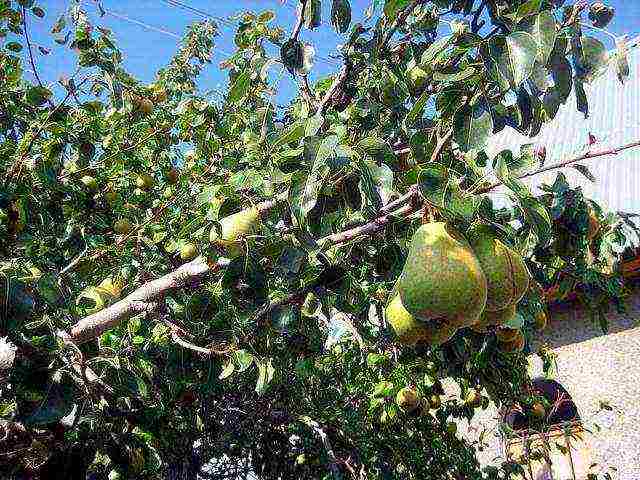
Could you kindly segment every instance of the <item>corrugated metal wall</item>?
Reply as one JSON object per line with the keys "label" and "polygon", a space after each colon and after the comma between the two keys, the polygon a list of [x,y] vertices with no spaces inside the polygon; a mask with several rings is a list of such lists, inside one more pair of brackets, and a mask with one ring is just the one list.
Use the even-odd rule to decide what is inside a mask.
{"label": "corrugated metal wall", "polygon": [[[573,93],[561,108],[553,121],[545,125],[539,135],[533,138],[527,137],[509,127],[491,138],[487,149],[490,159],[506,148],[518,153],[521,145],[532,143],[547,146],[547,164],[569,159],[586,152],[589,131],[597,138],[598,143],[591,148],[595,151],[623,145],[640,139],[640,37],[632,42],[629,52],[630,76],[623,85],[618,82],[614,64],[590,85],[585,86],[589,102],[590,115],[586,119],[577,109]],[[587,196],[597,201],[609,210],[640,213],[640,147],[616,155],[596,158],[584,161],[597,180],[594,184],[573,168],[561,169],[572,185],[580,185]],[[551,171],[525,180],[532,188],[543,183],[552,184],[558,171]]]}

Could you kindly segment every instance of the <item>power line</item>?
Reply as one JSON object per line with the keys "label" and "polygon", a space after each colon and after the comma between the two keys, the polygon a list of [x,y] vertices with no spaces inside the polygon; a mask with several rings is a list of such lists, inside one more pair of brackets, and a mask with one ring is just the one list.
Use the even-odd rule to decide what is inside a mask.
{"label": "power line", "polygon": [[[215,16],[205,11],[195,7],[188,5],[183,2],[176,0],[159,0],[159,1],[168,5],[175,8],[180,8],[184,10],[188,11],[199,16],[203,18],[207,18],[215,20],[221,22],[230,27],[234,29],[236,27],[234,23],[222,17]],[[337,66],[336,62],[335,62],[328,58],[317,55],[314,57],[322,61],[326,64],[332,66]]]}
{"label": "power line", "polygon": [[140,26],[148,30],[155,31],[172,37],[180,40],[182,37],[177,34],[159,27],[156,27],[126,16],[127,15],[120,14],[110,10],[105,12],[106,14],[135,24]]}
{"label": "power line", "polygon": [[[148,30],[158,32],[176,39],[181,40],[182,36],[161,27],[157,27],[146,23],[123,14],[110,10],[103,9],[106,14],[137,25],[142,27]],[[228,52],[217,47],[214,48],[214,53],[230,56],[233,55]],[[97,3],[97,0],[93,1]]]}

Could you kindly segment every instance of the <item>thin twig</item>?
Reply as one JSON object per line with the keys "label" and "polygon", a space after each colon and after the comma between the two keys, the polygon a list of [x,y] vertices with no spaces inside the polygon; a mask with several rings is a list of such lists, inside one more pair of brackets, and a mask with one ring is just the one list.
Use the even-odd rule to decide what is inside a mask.
{"label": "thin twig", "polygon": [[300,0],[299,9],[299,15],[290,39],[297,39],[301,30],[301,28],[304,22],[304,13],[307,1],[308,0]]}
{"label": "thin twig", "polygon": [[76,175],[91,170],[93,170],[100,166],[105,164],[108,161],[118,156],[123,153],[138,147],[159,133],[167,133],[171,128],[165,128],[163,129],[156,129],[135,143],[119,150],[118,151],[99,160],[95,163],[86,167],[72,171],[66,172],[58,176],[58,180],[61,180],[72,175]]}
{"label": "thin twig", "polygon": [[435,163],[442,152],[442,151],[446,145],[452,137],[454,131],[453,127],[448,130],[446,134],[438,139],[436,146],[430,158],[430,162]]}
{"label": "thin twig", "polygon": [[[34,75],[40,87],[45,88],[39,76],[38,71],[34,59],[32,51],[32,46],[29,35],[27,21],[27,14],[26,9],[23,5],[22,10],[22,16],[24,31],[25,39],[27,44],[30,62],[32,69]],[[50,98],[47,98],[47,101],[53,109],[54,105]]]}
{"label": "thin twig", "polygon": [[480,21],[479,22],[480,16],[486,5],[486,0],[482,0],[479,6],[475,12],[471,24],[471,29],[473,33],[478,33],[480,29],[484,26],[485,22],[484,20]]}
{"label": "thin twig", "polygon": [[[9,182],[14,175],[19,175],[24,160],[29,154],[36,140],[39,139],[49,120],[67,101],[72,95],[72,91],[68,89],[67,94],[59,104],[52,110],[49,113],[31,139],[25,150],[18,160],[7,174],[6,177],[5,184]],[[82,80],[78,86],[79,87],[87,81],[91,77],[87,76]]]}
{"label": "thin twig", "polygon": [[425,3],[425,0],[414,0],[409,6],[405,7],[402,11],[396,18],[393,23],[391,27],[386,34],[381,43],[380,48],[381,51],[387,48],[388,43],[396,32],[399,27],[405,22],[407,18],[420,3]]}
{"label": "thin twig", "polygon": [[171,332],[171,337],[174,342],[179,345],[187,349],[201,353],[207,355],[211,355],[215,353],[213,350],[198,346],[186,341],[181,338],[176,330],[172,329]]}
{"label": "thin twig", "polygon": [[[578,162],[604,156],[615,155],[620,152],[640,146],[640,141],[635,141],[627,144],[609,149],[592,152],[591,151],[572,159],[556,163],[516,177],[518,179],[522,179],[537,175],[548,171],[562,168]],[[478,190],[477,193],[485,193],[494,189],[502,184],[502,182],[497,182]]]}

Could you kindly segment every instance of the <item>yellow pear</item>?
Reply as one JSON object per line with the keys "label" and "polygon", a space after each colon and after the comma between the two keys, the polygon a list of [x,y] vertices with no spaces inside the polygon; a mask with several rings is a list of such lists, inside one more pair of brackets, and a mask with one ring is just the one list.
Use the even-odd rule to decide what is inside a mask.
{"label": "yellow pear", "polygon": [[192,243],[185,243],[181,248],[179,253],[182,260],[187,261],[191,260],[196,257],[198,252],[196,246]]}
{"label": "yellow pear", "polygon": [[418,393],[415,389],[409,387],[405,387],[398,391],[396,398],[396,404],[405,412],[411,412],[417,409],[420,404],[421,399]]}
{"label": "yellow pear", "polygon": [[547,324],[547,316],[544,310],[540,310],[536,315],[534,321],[534,326],[536,330],[541,331],[545,329]]}
{"label": "yellow pear", "polygon": [[117,220],[114,224],[114,229],[117,233],[122,234],[127,234],[131,232],[133,228],[133,226],[131,222],[127,219],[119,219],[121,220]]}
{"label": "yellow pear", "polygon": [[220,225],[220,232],[215,224],[212,228],[209,237],[210,241],[223,251],[226,256],[233,258],[242,255],[244,252],[243,238],[247,236],[255,233],[259,227],[260,219],[260,214],[258,208],[251,207],[223,218],[219,221]]}
{"label": "yellow pear", "polygon": [[458,328],[469,326],[477,322],[485,306],[487,295],[487,282],[479,262],[468,243],[458,232],[444,223],[425,223],[414,234],[404,268],[398,282],[398,289],[403,304],[407,311],[417,319],[426,322],[433,322]]}
{"label": "yellow pear", "polygon": [[401,300],[400,295],[396,293],[385,309],[385,317],[387,321],[393,329],[400,343],[407,345],[414,345],[420,343],[429,344],[433,346],[437,346],[442,344],[449,340],[456,332],[457,328],[444,324],[437,324],[430,322],[422,322],[413,317],[404,307]]}

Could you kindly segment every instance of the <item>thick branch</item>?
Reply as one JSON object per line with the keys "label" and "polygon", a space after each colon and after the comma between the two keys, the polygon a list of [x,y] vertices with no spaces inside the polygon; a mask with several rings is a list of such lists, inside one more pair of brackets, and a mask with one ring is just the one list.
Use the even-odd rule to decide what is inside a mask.
{"label": "thick branch", "polygon": [[331,100],[334,94],[346,81],[348,77],[350,65],[349,63],[346,63],[341,69],[323,98],[318,108],[318,110],[321,114],[326,112],[329,107],[331,103]]}
{"label": "thick branch", "polygon": [[[71,329],[70,336],[75,343],[82,343],[95,338],[105,331],[136,314],[147,309],[149,304],[169,292],[186,286],[212,272],[224,267],[225,263],[220,262],[209,266],[202,257],[186,264],[158,279],[143,285],[123,300],[97,313],[83,319]],[[420,209],[417,188],[412,188],[406,194],[382,208],[378,217],[363,225],[321,238],[317,243],[325,250],[336,244],[346,243],[376,233],[395,220],[405,219]],[[618,153],[624,150],[640,146],[640,140],[620,147],[594,152],[589,152],[576,158],[544,167],[524,175],[518,178],[529,177],[547,171],[560,168],[584,160]],[[261,212],[268,211],[276,205],[279,200],[272,200],[258,205]],[[501,184],[496,183],[477,193],[487,192]],[[447,142],[441,142],[442,148]],[[262,315],[267,311],[257,313]],[[448,133],[443,139],[448,138]]]}
{"label": "thick branch", "polygon": [[145,284],[120,301],[104,309],[81,320],[72,327],[69,333],[70,340],[77,344],[84,343],[100,336],[102,333],[137,314],[149,310],[152,306],[154,301],[175,290],[186,286],[190,283],[199,279],[210,272],[218,269],[224,265],[216,264],[210,266],[203,257],[198,258],[159,278]]}

